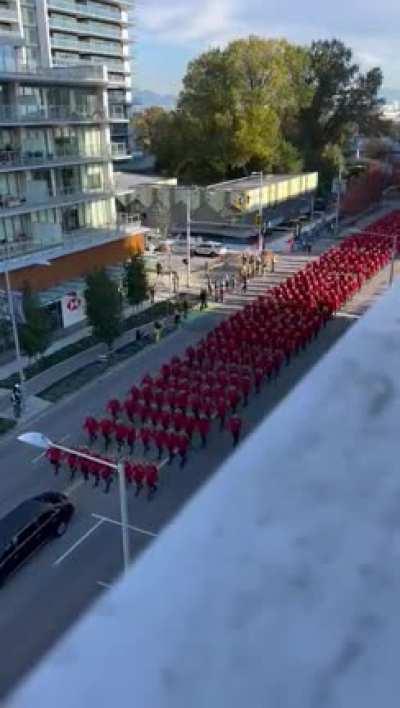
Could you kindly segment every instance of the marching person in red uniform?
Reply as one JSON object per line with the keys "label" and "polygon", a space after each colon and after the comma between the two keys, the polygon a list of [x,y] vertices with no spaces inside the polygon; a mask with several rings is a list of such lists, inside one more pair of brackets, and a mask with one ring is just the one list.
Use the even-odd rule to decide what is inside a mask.
{"label": "marching person in red uniform", "polygon": [[96,441],[99,425],[96,419],[92,416],[88,416],[85,420],[83,427],[86,431],[88,435],[90,444],[92,444]]}
{"label": "marching person in red uniform", "polygon": [[119,400],[115,398],[110,400],[107,404],[106,410],[110,413],[114,421],[114,423],[116,419],[121,412],[121,405]]}
{"label": "marching person in red uniform", "polygon": [[140,437],[143,444],[144,452],[146,455],[150,448],[151,434],[151,433],[150,429],[146,427],[142,427],[140,430]]}
{"label": "marching person in red uniform", "polygon": [[143,487],[145,476],[145,469],[144,465],[139,464],[135,464],[133,467],[133,478],[135,482],[136,486],[135,497],[139,496],[140,492]]}
{"label": "marching person in red uniform", "polygon": [[185,434],[180,434],[182,435],[177,436],[177,442],[178,450],[181,460],[180,467],[183,468],[187,461],[187,453],[189,444],[189,440]]}
{"label": "marching person in red uniform", "polygon": [[108,494],[110,490],[111,485],[114,479],[114,472],[113,468],[103,464],[101,467],[101,476],[105,484],[104,492]]}
{"label": "marching person in red uniform", "polygon": [[221,397],[217,400],[217,404],[216,406],[218,417],[220,421],[220,430],[223,430],[225,423],[227,408],[226,404],[225,399]]}
{"label": "marching person in red uniform", "polygon": [[59,473],[63,456],[61,451],[54,447],[50,447],[46,452],[45,456],[46,456],[53,468],[55,476]]}
{"label": "marching person in red uniform", "polygon": [[148,488],[148,498],[149,502],[152,499],[158,488],[157,484],[158,482],[158,467],[154,464],[147,464],[145,470],[146,483]]}
{"label": "marching person in red uniform", "polygon": [[199,431],[202,443],[202,447],[206,447],[207,443],[207,437],[209,433],[210,429],[210,423],[208,419],[204,417],[201,417],[197,422],[197,427]]}
{"label": "marching person in red uniform", "polygon": [[168,465],[171,465],[175,457],[176,452],[175,443],[175,434],[171,433],[165,433],[165,440],[167,449],[169,454]]}
{"label": "marching person in red uniform", "polygon": [[194,417],[192,416],[185,416],[184,425],[184,429],[190,443],[192,440],[193,434],[196,428],[196,421]]}
{"label": "marching person in red uniform", "polygon": [[135,401],[131,399],[127,399],[124,403],[124,409],[127,416],[130,422],[132,423],[134,419],[135,409]]}
{"label": "marching person in red uniform", "polygon": [[233,444],[235,447],[238,443],[242,426],[242,422],[239,416],[233,415],[228,422],[228,427],[232,435],[233,440]]}
{"label": "marching person in red uniform", "polygon": [[69,453],[67,457],[67,461],[70,472],[70,478],[71,482],[74,478],[78,467],[78,459],[76,454],[74,453]]}
{"label": "marching person in red uniform", "polygon": [[137,435],[135,427],[131,426],[127,430],[126,440],[129,447],[129,451],[132,456],[133,453]]}
{"label": "marching person in red uniform", "polygon": [[162,430],[155,430],[153,433],[153,439],[158,452],[158,459],[160,460],[162,456],[165,443],[165,432]]}
{"label": "marching person in red uniform", "polygon": [[171,422],[171,415],[168,411],[164,411],[162,414],[161,419],[161,423],[164,430],[166,431],[169,429]]}
{"label": "marching person in red uniform", "polygon": [[99,427],[103,437],[104,441],[105,450],[107,450],[110,444],[111,440],[111,435],[113,431],[114,427],[112,422],[109,419],[105,418],[100,420]]}
{"label": "marching person in red uniform", "polygon": [[121,423],[116,423],[114,426],[116,440],[117,444],[118,452],[120,453],[125,442],[127,438],[128,432],[128,427],[125,425]]}

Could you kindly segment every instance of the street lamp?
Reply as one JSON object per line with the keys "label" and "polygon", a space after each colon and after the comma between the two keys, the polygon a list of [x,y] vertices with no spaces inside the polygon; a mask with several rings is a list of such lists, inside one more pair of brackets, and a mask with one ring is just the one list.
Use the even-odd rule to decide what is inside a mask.
{"label": "street lamp", "polygon": [[[122,544],[124,571],[128,571],[130,554],[129,549],[128,518],[128,509],[124,466],[122,462],[115,463],[101,460],[101,464],[114,470],[118,473],[120,501]],[[87,454],[52,442],[47,436],[39,432],[27,432],[18,436],[18,440],[22,442],[41,449],[47,450],[50,448],[54,448],[66,453],[74,455],[92,462],[99,463],[99,458]]]}
{"label": "street lamp", "polygon": [[257,172],[251,172],[252,176],[258,176],[260,181],[259,182],[259,207],[258,222],[259,220],[258,227],[258,248],[260,255],[263,250],[263,236],[262,232],[263,218],[263,183],[264,175],[262,170]]}
{"label": "street lamp", "polygon": [[[13,298],[10,281],[9,266],[8,268],[9,254],[8,243],[7,239],[3,239],[1,244],[5,246],[4,273],[7,299],[12,327],[13,337],[16,355],[17,366],[21,391],[21,407],[23,408],[25,400],[25,395],[24,386],[25,382],[19,337],[15,311]],[[38,258],[32,265],[44,265],[49,266],[50,264],[47,260]]]}

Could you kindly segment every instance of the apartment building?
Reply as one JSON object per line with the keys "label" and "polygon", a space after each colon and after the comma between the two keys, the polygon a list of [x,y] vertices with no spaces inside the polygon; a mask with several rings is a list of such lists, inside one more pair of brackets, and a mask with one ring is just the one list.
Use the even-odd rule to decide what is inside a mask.
{"label": "apartment building", "polygon": [[[27,281],[34,290],[43,294],[44,302],[49,303],[49,289],[58,288],[54,296],[62,299],[64,292],[70,292],[93,266],[114,265],[122,263],[132,248],[142,246],[144,230],[132,218],[128,224],[119,224],[116,216],[113,168],[113,149],[114,109],[117,103],[110,102],[110,94],[113,90],[114,77],[103,63],[89,62],[66,67],[46,65],[40,53],[43,46],[34,47],[24,23],[25,4],[9,5],[6,12],[0,4],[0,46],[0,288],[4,286],[2,275],[7,267],[12,277],[12,288],[19,289]],[[37,22],[35,38],[40,35],[39,3],[33,15]],[[40,264],[45,260],[51,267],[37,264],[40,250]]]}

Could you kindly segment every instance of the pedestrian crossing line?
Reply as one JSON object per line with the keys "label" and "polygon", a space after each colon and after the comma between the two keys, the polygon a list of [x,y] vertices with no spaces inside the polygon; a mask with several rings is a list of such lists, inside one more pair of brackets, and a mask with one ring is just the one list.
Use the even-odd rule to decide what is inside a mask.
{"label": "pedestrian crossing line", "polygon": [[65,489],[63,490],[63,494],[70,495],[85,483],[83,479],[78,479]]}
{"label": "pedestrian crossing line", "polygon": [[[111,518],[93,513],[92,512],[92,517],[99,520],[99,524],[105,522],[107,522],[117,526],[122,527],[123,525],[121,522]],[[146,535],[153,537],[157,537],[157,534],[141,528],[133,526],[134,525],[126,524],[129,529],[141,534]]]}
{"label": "pedestrian crossing line", "polygon": [[95,524],[68,549],[53,563],[53,566],[58,566],[62,562],[87,538],[101,525],[102,525],[104,520],[102,517],[100,521],[99,519],[96,524]]}

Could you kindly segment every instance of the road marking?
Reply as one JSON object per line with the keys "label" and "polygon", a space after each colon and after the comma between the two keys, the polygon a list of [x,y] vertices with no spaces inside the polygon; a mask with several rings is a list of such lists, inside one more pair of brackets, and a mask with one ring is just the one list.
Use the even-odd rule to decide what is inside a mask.
{"label": "road marking", "polygon": [[[106,522],[122,527],[122,523],[118,521],[105,516],[99,515],[92,512],[92,517],[100,520],[99,523]],[[126,525],[129,529],[139,533],[153,537],[157,537],[157,534],[128,524]]]}
{"label": "road marking", "polygon": [[84,484],[84,480],[82,479],[78,479],[70,485],[70,486],[63,490],[63,493],[70,495],[77,489]]}
{"label": "road marking", "polygon": [[[30,462],[35,465],[41,459],[46,455],[47,450],[44,450],[36,457]],[[70,436],[70,434],[67,434],[60,439],[61,440],[55,441],[59,444],[62,443],[67,440]]]}
{"label": "road marking", "polygon": [[111,588],[111,584],[106,583],[102,581],[97,581],[97,585],[108,589]]}
{"label": "road marking", "polygon": [[53,563],[53,566],[57,566],[64,560],[87,538],[103,523],[104,519],[101,519],[93,526],[81,537],[63,554]]}

